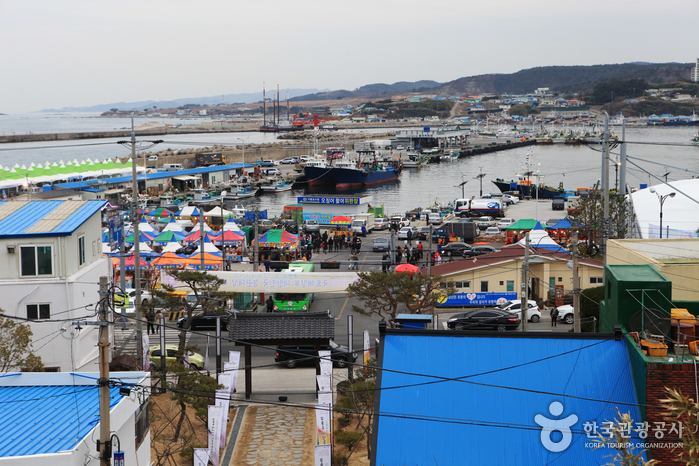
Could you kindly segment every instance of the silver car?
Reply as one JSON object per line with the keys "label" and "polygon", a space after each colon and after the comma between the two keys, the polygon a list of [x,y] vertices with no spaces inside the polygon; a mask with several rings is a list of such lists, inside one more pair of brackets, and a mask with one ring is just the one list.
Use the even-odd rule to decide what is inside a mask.
{"label": "silver car", "polygon": [[388,218],[376,218],[375,220],[375,224],[374,229],[377,230],[385,230],[389,228],[390,222]]}

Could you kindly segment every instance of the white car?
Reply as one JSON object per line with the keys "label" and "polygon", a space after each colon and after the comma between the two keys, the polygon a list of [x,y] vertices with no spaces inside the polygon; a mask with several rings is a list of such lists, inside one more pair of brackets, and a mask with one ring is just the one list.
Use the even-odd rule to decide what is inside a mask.
{"label": "white car", "polygon": [[518,197],[507,194],[503,194],[503,198],[508,199],[511,205],[512,204],[516,204],[519,202],[519,198]]}
{"label": "white car", "polygon": [[[133,288],[127,288],[125,293],[128,297],[128,305],[124,308],[115,308],[117,313],[122,313],[122,309],[124,314],[131,315],[135,315],[136,312],[135,303],[136,290]],[[151,294],[147,291],[141,289],[141,302],[142,306],[146,306],[151,298]]]}
{"label": "white car", "polygon": [[562,321],[568,324],[574,324],[574,311],[573,306],[569,305],[563,305],[556,307],[559,313],[558,320]]}
{"label": "white car", "polygon": [[267,176],[279,176],[281,175],[281,171],[279,169],[275,168],[270,168],[262,170]]}
{"label": "white car", "polygon": [[293,157],[288,157],[283,159],[279,161],[279,164],[294,164],[299,162],[300,161],[299,157],[295,156],[291,156]]}
{"label": "white car", "polygon": [[398,224],[400,228],[410,226],[410,221],[405,217],[398,216],[395,216],[391,217],[390,222],[392,224]]}
{"label": "white car", "polygon": [[487,236],[493,236],[501,234],[501,232],[499,228],[497,227],[488,227],[485,231],[484,235]]}
{"label": "white car", "polygon": [[500,230],[504,230],[509,226],[515,223],[515,220],[511,218],[503,218],[498,222],[497,226]]}
{"label": "white car", "polygon": [[418,229],[415,227],[404,227],[400,229],[400,230],[397,234],[397,238],[400,240],[407,240],[408,236],[408,231],[412,232],[411,233],[411,240],[413,239],[417,239],[418,233]]}
{"label": "white car", "polygon": [[[515,314],[521,318],[521,304],[520,300],[511,300],[497,307],[497,309]],[[540,321],[541,317],[541,313],[536,302],[532,300],[528,300],[528,305],[529,307],[527,312],[528,316],[528,321],[535,323]]]}

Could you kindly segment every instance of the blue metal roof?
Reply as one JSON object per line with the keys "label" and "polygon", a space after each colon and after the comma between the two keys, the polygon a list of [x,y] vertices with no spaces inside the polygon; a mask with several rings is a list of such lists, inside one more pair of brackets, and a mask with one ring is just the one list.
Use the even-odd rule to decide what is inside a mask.
{"label": "blue metal roof", "polygon": [[[220,165],[205,167],[201,167],[176,171],[168,171],[144,174],[137,174],[138,181],[172,178],[178,176],[194,175],[213,172],[237,170],[243,168],[243,163],[235,163],[237,164]],[[70,189],[83,189],[89,186],[92,186],[103,183],[109,185],[125,183],[130,183],[133,179],[132,175],[118,177],[89,180],[83,180],[75,182],[57,184],[53,186]],[[244,167],[248,168],[256,166],[246,163]]]}
{"label": "blue metal roof", "polygon": [[[55,236],[65,236],[69,235],[96,213],[100,211],[107,201],[100,200],[86,201],[7,201],[11,203],[23,203],[24,205],[0,220],[0,238]],[[50,230],[27,232],[33,227],[65,203],[74,203],[79,202],[83,204],[58,225]],[[6,203],[0,202],[0,207]]]}
{"label": "blue metal roof", "polygon": [[[432,464],[444,465],[459,464],[527,465],[606,464],[610,450],[591,448],[582,424],[596,422],[599,430],[602,422],[614,420],[617,410],[630,413],[635,422],[642,421],[637,407],[617,403],[637,403],[627,351],[623,341],[585,339],[549,338],[436,336],[411,335],[388,331],[383,342],[383,368],[415,374],[426,374],[462,380],[442,381],[434,378],[383,371],[380,388],[379,412],[375,455],[377,465]],[[542,444],[542,428],[534,419],[538,415],[561,420],[575,414],[577,421],[571,425],[572,443],[560,453],[549,452]],[[563,413],[555,417],[549,408],[556,400],[563,405]],[[552,432],[551,438],[555,443],[562,439],[561,432]]]}
{"label": "blue metal roof", "polygon": [[[79,441],[83,439],[99,422],[99,387],[95,385],[58,386],[0,386],[0,457],[22,456],[54,453],[74,449]],[[110,409],[114,408],[123,397],[117,388],[110,389]]]}

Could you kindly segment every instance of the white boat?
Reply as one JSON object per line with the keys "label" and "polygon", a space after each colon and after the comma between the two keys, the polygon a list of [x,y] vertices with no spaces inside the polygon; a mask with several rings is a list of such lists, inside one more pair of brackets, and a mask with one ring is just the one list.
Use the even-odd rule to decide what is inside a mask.
{"label": "white boat", "polygon": [[280,192],[289,191],[292,189],[292,184],[287,182],[279,182],[269,185],[263,185],[259,188],[265,193],[276,193]]}
{"label": "white boat", "polygon": [[258,191],[258,187],[253,187],[242,185],[232,185],[229,192],[228,190],[224,197],[224,201],[231,201],[254,197]]}

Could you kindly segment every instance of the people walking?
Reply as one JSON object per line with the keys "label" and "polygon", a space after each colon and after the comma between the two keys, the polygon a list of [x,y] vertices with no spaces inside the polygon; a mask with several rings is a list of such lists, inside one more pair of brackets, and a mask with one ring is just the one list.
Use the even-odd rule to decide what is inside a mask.
{"label": "people walking", "polygon": [[274,304],[272,296],[270,295],[266,301],[266,309],[267,313],[272,313]]}
{"label": "people walking", "polygon": [[155,315],[156,329],[156,333],[160,334],[160,330],[161,324],[163,322],[163,318],[164,316],[161,310],[159,309],[158,309]]}
{"label": "people walking", "polygon": [[551,326],[553,327],[557,327],[557,321],[559,314],[559,310],[555,307],[553,307],[550,312],[551,320]]}
{"label": "people walking", "polygon": [[349,257],[350,261],[349,269],[353,270],[357,270],[358,268],[358,254],[354,252],[352,252]]}
{"label": "people walking", "polygon": [[155,314],[153,310],[154,309],[150,309],[146,312],[147,328],[147,332],[150,336],[150,334],[154,334],[156,333],[154,324],[155,320]]}
{"label": "people walking", "polygon": [[269,272],[270,271],[270,267],[271,263],[269,257],[269,255],[265,260],[264,262],[265,272]]}

